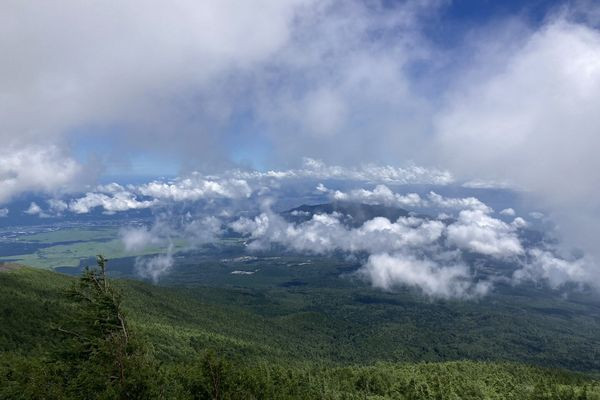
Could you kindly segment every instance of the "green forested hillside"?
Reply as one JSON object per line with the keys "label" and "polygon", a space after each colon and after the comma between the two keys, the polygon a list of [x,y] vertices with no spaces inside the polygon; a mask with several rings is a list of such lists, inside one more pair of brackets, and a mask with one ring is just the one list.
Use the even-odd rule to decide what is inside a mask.
{"label": "green forested hillside", "polygon": [[[353,316],[349,310],[337,315],[324,313],[317,305],[334,297],[325,290],[312,293],[313,309],[304,304],[301,312],[293,291],[275,293],[244,288],[175,288],[159,287],[136,281],[114,281],[113,285],[122,293],[122,304],[130,329],[139,347],[133,362],[138,386],[128,392],[130,397],[183,398],[515,398],[600,398],[600,390],[596,381],[589,376],[501,361],[519,359],[502,348],[492,361],[464,361],[485,353],[473,351],[474,357],[452,357],[452,347],[485,343],[484,338],[466,336],[470,326],[457,327],[454,343],[432,343],[425,349],[432,336],[426,324],[420,339],[419,328],[407,320],[405,336],[415,338],[412,347],[406,339],[395,342],[391,331],[367,332],[380,327],[374,314],[375,326],[356,327],[371,313],[385,312],[376,305],[354,310],[354,319],[342,320],[341,315]],[[78,279],[51,272],[27,268],[4,268],[0,273],[0,377],[2,398],[79,398],[86,383],[68,378],[77,372],[64,357],[66,338],[60,331],[77,312],[77,306],[65,293]],[[96,389],[107,398],[116,398],[124,394]],[[429,359],[423,355],[432,354],[430,360],[459,360],[440,362],[422,362]],[[287,302],[287,309],[298,312],[281,313]],[[421,312],[432,312],[433,308],[424,306]],[[348,331],[359,334],[353,338],[347,335]],[[575,364],[577,357],[586,358],[576,354],[571,357]],[[384,357],[386,349],[394,354]],[[443,318],[441,313],[429,318]],[[547,359],[552,360],[553,354],[548,352]]]}

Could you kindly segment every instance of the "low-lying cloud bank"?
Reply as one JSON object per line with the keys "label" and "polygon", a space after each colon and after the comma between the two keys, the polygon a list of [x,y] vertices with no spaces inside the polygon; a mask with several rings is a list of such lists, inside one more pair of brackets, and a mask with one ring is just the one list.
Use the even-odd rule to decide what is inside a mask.
{"label": "low-lying cloud bank", "polygon": [[[543,281],[555,289],[569,283],[593,285],[593,276],[600,276],[590,257],[577,258],[561,257],[559,250],[543,242],[531,247],[522,240],[523,230],[530,225],[510,207],[497,212],[476,197],[447,197],[432,191],[423,195],[415,193],[398,193],[376,180],[376,175],[367,175],[374,187],[370,189],[333,190],[319,183],[315,192],[333,201],[381,205],[439,212],[437,219],[414,214],[392,221],[383,217],[375,217],[358,226],[347,226],[348,217],[337,213],[308,215],[310,219],[300,223],[289,222],[266,206],[254,217],[236,218],[237,211],[219,205],[209,211],[204,209],[218,199],[246,199],[245,208],[257,208],[266,194],[273,195],[287,182],[311,177],[308,173],[267,173],[233,177],[234,172],[225,177],[195,175],[172,181],[123,186],[116,184],[100,186],[82,197],[69,201],[54,200],[47,211],[85,213],[99,206],[107,213],[162,206],[154,225],[123,228],[120,233],[126,251],[137,252],[153,248],[160,254],[152,257],[138,257],[135,268],[141,276],[156,281],[170,272],[174,264],[174,241],[189,249],[217,240],[227,228],[248,237],[248,251],[265,250],[275,244],[293,252],[313,254],[329,254],[340,252],[356,256],[364,264],[358,274],[377,287],[387,290],[404,285],[417,288],[428,296],[447,298],[471,298],[487,294],[498,280],[518,284],[529,281]],[[511,276],[482,275],[479,270],[481,261],[475,266],[468,255],[483,257],[483,265],[500,261],[515,266]],[[169,205],[198,201],[202,203],[193,215],[188,211],[183,215]],[[44,216],[45,211],[33,202],[27,212]],[[319,177],[342,176],[340,171],[328,175],[314,174]],[[357,178],[354,170],[349,176]]]}
{"label": "low-lying cloud bank", "polygon": [[390,289],[399,285],[416,286],[428,295],[442,297],[470,297],[486,293],[490,286],[490,282],[473,282],[473,271],[461,260],[460,253],[452,251],[456,248],[471,251],[477,251],[477,238],[482,235],[492,239],[484,254],[502,258],[509,258],[517,255],[514,248],[505,244],[507,240],[518,240],[514,231],[495,232],[494,227],[487,227],[474,220],[468,225],[460,225],[464,229],[470,229],[472,233],[468,240],[458,240],[453,230],[440,221],[409,217],[401,217],[395,222],[379,216],[356,228],[346,227],[341,220],[341,215],[316,214],[308,221],[296,224],[285,221],[281,216],[268,211],[252,219],[242,218],[231,224],[231,228],[237,232],[248,235],[251,240],[247,247],[251,250],[267,249],[274,243],[296,252],[314,254],[325,254],[340,251],[357,255],[366,254],[368,258],[360,273],[370,280],[373,285],[385,289]]}
{"label": "low-lying cloud bank", "polygon": [[329,189],[322,184],[318,184],[317,190],[328,195],[331,200],[336,201],[345,201],[358,202],[366,204],[378,204],[403,208],[437,208],[460,209],[468,208],[471,209],[479,209],[486,212],[492,211],[489,207],[475,197],[455,198],[450,198],[444,197],[432,191],[424,198],[416,193],[410,193],[404,194],[394,193],[387,185],[379,184],[373,190],[363,189],[357,189],[347,192]]}
{"label": "low-lying cloud bank", "polygon": [[[317,160],[305,158],[302,168],[278,171],[274,170],[263,172],[256,171],[230,170],[218,175],[205,175],[195,172],[186,176],[167,181],[158,180],[136,185],[121,185],[117,183],[96,186],[93,190],[88,191],[82,196],[69,199],[69,197],[48,199],[46,208],[36,204],[36,210],[28,213],[45,217],[60,215],[66,212],[78,214],[86,214],[97,208],[108,214],[131,210],[146,209],[181,202],[189,203],[203,201],[248,199],[253,196],[276,193],[283,186],[305,181],[332,180],[351,182],[356,184],[367,183],[449,185],[455,181],[452,175],[446,171],[425,168],[412,165],[404,168],[367,164],[360,167],[350,168],[326,164]],[[418,195],[410,195],[403,204],[397,199],[396,203],[406,206],[418,206],[421,201]],[[378,191],[390,190],[383,186],[378,186],[372,196],[376,201],[385,194]],[[351,200],[362,201],[358,195]],[[325,187],[321,185],[320,191],[328,191]]]}
{"label": "low-lying cloud bank", "polygon": [[[293,252],[320,254],[345,253],[357,257],[363,263],[359,275],[377,287],[387,290],[404,285],[417,288],[428,296],[448,298],[469,298],[483,295],[491,290],[498,279],[516,284],[528,281],[543,281],[553,288],[559,288],[567,283],[592,284],[600,274],[589,256],[574,258],[543,242],[532,247],[523,241],[522,234],[529,225],[513,208],[505,208],[498,212],[476,197],[447,197],[433,191],[423,193],[395,192],[390,186],[418,184],[446,186],[455,182],[448,172],[418,167],[397,168],[368,165],[358,168],[330,166],[316,160],[306,159],[301,169],[265,172],[233,170],[217,175],[204,175],[197,173],[167,181],[158,180],[134,185],[107,184],[98,186],[79,197],[49,198],[45,204],[33,202],[23,212],[41,217],[54,217],[67,214],[85,214],[98,209],[107,215],[131,210],[152,209],[157,219],[152,226],[124,227],[120,233],[125,250],[134,253],[154,249],[159,255],[138,257],[135,268],[140,275],[156,282],[173,269],[175,248],[193,248],[217,240],[227,228],[248,236],[248,251],[266,249],[275,244]],[[347,216],[336,214],[317,214],[302,223],[289,222],[268,207],[259,208],[266,198],[276,199],[282,190],[299,182],[303,183],[302,189],[334,202],[349,202],[409,209],[418,212],[393,221],[382,217],[375,217],[358,226],[347,226]],[[483,257],[483,263],[501,261],[516,266],[511,276],[482,275],[479,266],[470,261],[469,254]],[[343,182],[357,188],[344,190],[329,188],[320,182]],[[241,209],[255,217],[237,218]],[[0,216],[8,215],[9,209],[1,209]],[[438,215],[434,219],[421,214]],[[530,213],[531,219],[539,217]]]}
{"label": "low-lying cloud bank", "polygon": [[388,290],[400,285],[404,285],[418,288],[425,294],[432,297],[455,298],[475,297],[487,294],[491,287],[491,282],[481,280],[474,283],[472,273],[464,264],[459,264],[442,266],[431,259],[419,259],[414,256],[401,253],[390,254],[386,253],[370,255],[361,272],[371,282],[373,286]]}
{"label": "low-lying cloud bank", "polygon": [[[281,216],[267,209],[254,218],[240,218],[229,225],[233,230],[249,237],[248,249],[252,251],[268,249],[274,244],[295,252],[313,254],[330,254],[336,252],[355,254],[364,264],[359,273],[377,287],[387,290],[403,285],[416,287],[429,296],[446,298],[455,297],[468,298],[487,294],[497,280],[517,284],[527,281],[543,281],[556,289],[568,283],[593,284],[590,278],[598,272],[584,258],[569,260],[558,256],[557,250],[542,242],[530,248],[521,239],[522,229],[528,225],[521,217],[514,218],[512,222],[506,222],[493,216],[494,210],[475,198],[448,198],[431,193],[426,201],[429,208],[434,203],[437,208],[458,209],[458,217],[441,220],[415,216],[401,217],[394,221],[381,217],[375,217],[354,228],[343,223],[346,216],[339,214],[315,214],[309,219],[301,223],[288,222]],[[399,204],[397,200],[408,195],[397,195],[381,185],[373,191],[361,189],[347,196],[341,192],[332,192],[333,197],[345,199],[365,199],[377,205],[372,193],[385,194],[380,198],[384,204]],[[493,267],[496,261],[514,265],[512,275],[504,276],[500,273],[482,275],[469,254],[478,256],[484,267]]]}

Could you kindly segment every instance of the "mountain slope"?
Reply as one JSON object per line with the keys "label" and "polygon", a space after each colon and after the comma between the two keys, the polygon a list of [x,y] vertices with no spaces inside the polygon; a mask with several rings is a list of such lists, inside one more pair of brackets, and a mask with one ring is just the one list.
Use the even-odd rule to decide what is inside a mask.
{"label": "mountain slope", "polygon": [[[118,280],[114,283],[124,294],[124,308],[133,326],[153,344],[157,357],[165,361],[186,359],[201,349],[208,347],[254,359],[275,359],[296,362],[317,361],[332,364],[372,363],[378,361],[400,362],[457,360],[464,359],[517,361],[584,371],[600,371],[598,333],[600,322],[597,307],[543,297],[532,288],[473,301],[432,301],[408,291],[389,293],[351,285],[335,287],[318,287],[309,280],[303,286],[267,287],[161,287],[138,281]],[[56,344],[55,334],[52,330],[70,310],[64,291],[75,279],[61,274],[28,268],[0,272],[0,351],[37,352],[40,345]]]}
{"label": "mountain slope", "polygon": [[[209,398],[212,389],[210,375],[218,368],[224,398],[366,398],[437,398],[441,395],[462,398],[536,398],[539,394],[559,395],[563,398],[600,398],[600,390],[596,381],[583,375],[504,362],[384,363],[367,366],[381,355],[381,344],[390,343],[383,332],[373,336],[356,336],[353,342],[342,344],[350,338],[343,335],[345,328],[357,333],[354,320],[343,326],[339,317],[329,318],[317,308],[289,314],[277,313],[274,302],[291,300],[264,292],[245,289],[193,288],[164,288],[136,281],[114,281],[123,295],[126,314],[133,332],[147,343],[151,356],[163,364],[152,369],[157,375],[151,382],[165,398]],[[46,357],[61,348],[62,343],[54,327],[69,316],[73,306],[63,293],[76,279],[48,271],[21,267],[2,267],[0,278],[0,398],[31,398],[42,392],[46,398],[70,398],[59,378],[50,372],[55,367],[45,361]],[[373,349],[373,359],[357,353],[340,366],[340,352],[348,352],[350,347],[363,348],[367,353]],[[406,333],[416,340],[420,327],[406,324]],[[362,301],[369,304],[385,301],[385,297],[364,297]],[[433,351],[447,351],[428,337],[424,334]],[[464,345],[470,338],[455,336],[456,345]],[[42,387],[52,387],[55,392],[47,392]],[[218,358],[214,359],[207,350],[214,352]],[[404,302],[396,297],[397,307]]]}

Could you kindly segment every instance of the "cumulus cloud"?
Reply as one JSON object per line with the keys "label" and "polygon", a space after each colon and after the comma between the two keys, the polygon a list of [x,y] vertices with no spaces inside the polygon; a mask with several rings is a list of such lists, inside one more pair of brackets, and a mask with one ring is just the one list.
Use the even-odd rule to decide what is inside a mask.
{"label": "cumulus cloud", "polygon": [[448,226],[447,231],[447,235],[449,243],[466,250],[491,256],[503,258],[511,257],[523,254],[524,250],[516,233],[516,227],[494,218],[483,210],[476,209],[474,210],[464,210],[459,213],[458,218],[456,222]]}
{"label": "cumulus cloud", "polygon": [[516,214],[514,209],[512,208],[507,208],[500,211],[500,214],[506,216],[515,216]]}
{"label": "cumulus cloud", "polygon": [[528,225],[527,221],[520,217],[516,217],[511,223],[511,226],[518,229],[527,227]]}
{"label": "cumulus cloud", "polygon": [[54,215],[60,215],[69,208],[67,203],[65,201],[58,199],[50,199],[46,201],[48,202],[49,212]]}
{"label": "cumulus cloud", "polygon": [[361,189],[353,190],[347,193],[337,190],[333,191],[326,188],[324,185],[320,184],[317,188],[320,192],[328,193],[333,200],[340,201],[347,201],[358,202],[368,204],[381,204],[389,206],[406,207],[421,207],[424,205],[424,201],[417,193],[409,193],[405,195],[394,193],[385,185],[377,185],[373,190]]}
{"label": "cumulus cloud", "polygon": [[202,200],[248,198],[253,191],[245,180],[214,177],[209,179],[203,178],[200,174],[194,173],[190,177],[177,179],[172,181],[153,181],[138,185],[128,185],[126,188],[116,183],[96,186],[95,191],[88,192],[84,196],[71,200],[68,206],[69,211],[80,214],[87,213],[97,207],[103,208],[106,213],[112,213],[129,210],[150,208],[159,205],[167,205],[178,202],[192,202]]}
{"label": "cumulus cloud", "polygon": [[442,196],[434,192],[429,192],[428,198],[432,205],[442,208],[461,209],[471,209],[480,211],[483,213],[488,213],[492,211],[492,209],[484,203],[478,199],[474,197],[458,198],[450,198]]}
{"label": "cumulus cloud", "polygon": [[304,168],[298,171],[290,171],[298,176],[316,179],[341,179],[357,181],[378,182],[390,182],[400,184],[409,184],[413,183],[446,185],[454,181],[452,174],[448,171],[412,165],[405,168],[401,168],[388,165],[366,164],[359,167],[345,167],[328,165],[318,160],[308,158],[304,160]]}
{"label": "cumulus cloud", "polygon": [[268,248],[273,243],[279,244],[295,251],[321,254],[338,250],[352,252],[359,252],[363,251],[371,253],[398,250],[405,248],[427,246],[432,244],[440,238],[445,226],[439,221],[428,221],[413,217],[401,218],[394,222],[382,217],[377,217],[366,222],[358,228],[348,228],[340,220],[340,215],[334,214],[315,214],[310,220],[297,225],[288,222],[278,215],[271,212],[265,212],[252,219],[241,218],[231,224],[232,229],[239,233],[248,234],[253,240],[249,245],[249,249],[261,249]]}
{"label": "cumulus cloud", "polygon": [[37,216],[43,217],[47,216],[43,211],[41,207],[36,203],[35,202],[31,202],[27,210],[23,212],[30,215],[39,215]]}
{"label": "cumulus cloud", "polygon": [[[276,147],[271,162],[291,165],[305,155],[325,156],[346,166],[332,166],[307,158],[299,169],[267,171],[263,177],[295,176],[407,183],[422,182],[445,184],[454,180],[449,171],[431,170],[409,164],[404,167],[369,164],[374,160],[397,161],[399,147],[389,143],[405,144],[401,132],[421,132],[426,120],[427,100],[415,101],[406,71],[411,62],[430,57],[421,35],[417,21],[436,11],[441,1],[409,1],[392,7],[353,1],[342,6],[337,1],[291,0],[284,1],[262,0],[252,6],[242,6],[234,1],[180,2],[177,7],[135,1],[127,6],[115,1],[85,6],[73,1],[63,0],[60,7],[39,6],[15,2],[2,6],[0,46],[7,59],[0,83],[4,90],[0,105],[0,140],[14,152],[32,154],[32,145],[49,142],[56,148],[64,165],[42,165],[41,160],[31,160],[45,171],[57,171],[54,177],[3,187],[6,197],[33,189],[53,190],[70,179],[56,179],[77,167],[66,143],[95,142],[98,131],[111,149],[109,156],[118,159],[123,148],[173,158],[182,163],[185,172],[199,166],[215,172],[230,164],[231,150],[248,142],[265,142]],[[204,190],[218,194],[232,189],[193,184],[195,192],[186,191],[184,181],[177,183],[155,182],[142,189],[151,195],[198,198]],[[351,127],[377,124],[369,131],[389,140],[369,141],[372,156],[356,159],[356,148],[363,147],[363,133]],[[250,138],[239,132],[240,113],[258,127]],[[329,137],[336,146],[338,157],[329,152],[321,139]],[[385,49],[371,40],[376,34],[393,47]],[[243,186],[233,190],[248,193]],[[99,158],[106,161],[107,154],[99,154]]]}
{"label": "cumulus cloud", "polygon": [[492,209],[475,197],[456,198],[442,196],[432,191],[424,198],[416,193],[411,193],[403,194],[395,193],[385,185],[377,185],[373,190],[363,189],[357,189],[347,192],[329,189],[322,184],[318,184],[317,189],[319,192],[327,194],[333,201],[349,201],[399,207],[421,208],[430,207],[435,208],[458,209],[474,209],[481,210],[487,213],[492,211]]}
{"label": "cumulus cloud", "polygon": [[[493,278],[476,280],[472,267],[465,264],[462,252],[476,253],[492,259],[511,260],[517,266],[526,264],[532,253],[525,249],[519,237],[519,230],[526,226],[526,222],[518,216],[510,224],[491,216],[492,209],[476,198],[446,198],[432,192],[426,201],[440,206],[459,209],[458,217],[454,220],[439,220],[415,217],[402,217],[394,221],[378,216],[357,227],[349,227],[344,222],[344,216],[336,212],[329,214],[315,214],[308,220],[298,223],[288,222],[268,209],[253,218],[240,218],[229,225],[233,230],[249,237],[248,250],[267,250],[274,244],[296,252],[323,254],[339,251],[354,254],[366,254],[368,258],[359,272],[375,286],[385,289],[406,285],[420,288],[426,295],[442,297],[468,297],[482,295],[492,288]],[[397,204],[395,194],[381,187],[372,191],[362,190],[348,192],[343,199],[365,199],[388,204]],[[533,272],[526,275],[526,271],[537,271],[536,263],[530,263],[528,269],[514,276],[534,276]],[[336,192],[319,185],[319,189],[335,196]]]}
{"label": "cumulus cloud", "polygon": [[400,253],[390,254],[384,253],[371,255],[361,271],[370,281],[373,286],[388,290],[399,285],[405,285],[418,288],[430,296],[448,298],[459,298],[486,295],[491,285],[488,281],[474,282],[468,268],[462,265],[441,266],[429,259],[420,259]]}
{"label": "cumulus cloud", "polygon": [[[241,218],[231,224],[232,229],[240,233],[248,234],[254,241],[249,244],[250,249],[259,249],[267,247],[272,243],[278,243],[296,251],[323,253],[339,250],[353,252],[365,251],[371,253],[392,252],[412,247],[425,249],[442,239],[446,241],[448,245],[472,252],[499,258],[509,258],[521,255],[525,252],[516,231],[525,225],[523,219],[516,219],[513,223],[509,224],[490,216],[487,210],[478,207],[474,209],[465,209],[460,211],[457,220],[448,225],[438,220],[429,220],[413,217],[402,217],[393,222],[384,217],[376,217],[355,228],[350,228],[344,225],[339,214],[314,214],[310,220],[297,224],[289,223],[279,216],[271,212],[264,212],[252,219]],[[468,207],[473,202],[467,201],[463,203]]]}
{"label": "cumulus cloud", "polygon": [[[204,175],[196,172],[168,181],[156,180],[136,185],[130,184],[125,187],[117,183],[99,185],[81,197],[72,199],[65,208],[66,201],[58,199],[48,200],[52,213],[59,214],[67,210],[79,214],[87,213],[98,207],[108,213],[170,205],[179,202],[195,202],[227,199],[234,200],[242,200],[290,185],[300,181],[317,179],[338,180],[353,182],[379,182],[435,184],[448,184],[452,178],[447,172],[413,166],[408,169],[371,165],[354,168],[327,165],[319,161],[308,159],[306,163],[312,166],[301,169],[262,172],[256,171],[228,170],[216,175]],[[359,201],[370,203],[380,202],[403,206],[419,206],[425,204],[419,195],[412,193],[405,195],[394,194],[384,185],[379,185],[372,191],[362,189],[347,194],[337,191],[331,193],[335,199]],[[325,193],[330,191],[322,185],[318,188]]]}
{"label": "cumulus cloud", "polygon": [[66,186],[72,185],[79,177],[83,168],[75,161],[67,156],[55,146],[41,147],[29,147],[25,149],[6,147],[0,150],[0,204],[9,200],[14,196],[26,191],[41,192],[58,192]]}
{"label": "cumulus cloud", "polygon": [[209,198],[239,198],[248,197],[252,194],[252,190],[244,179],[203,179],[200,174],[194,172],[191,177],[179,179],[172,182],[162,182],[154,181],[137,187],[136,191],[145,196],[152,197],[159,200],[186,201],[192,201]]}
{"label": "cumulus cloud", "polygon": [[9,213],[9,209],[7,208],[0,208],[0,218],[5,217],[7,217]]}
{"label": "cumulus cloud", "polygon": [[[492,209],[476,197],[454,198],[445,197],[431,191],[425,200],[417,194],[413,193],[402,195],[392,192],[387,186],[379,185],[372,190],[359,189],[348,192],[333,191],[320,184],[317,188],[320,192],[328,193],[333,200],[354,201],[370,204],[381,204],[391,206],[433,207],[455,209],[460,210],[457,221],[447,227],[446,235],[449,243],[463,249],[501,258],[515,256],[523,254],[523,249],[517,234],[517,230],[526,226],[526,221],[521,218],[516,218],[512,223],[508,224],[491,216]],[[500,214],[511,215],[510,211],[504,210]],[[513,215],[515,210],[510,209]]]}
{"label": "cumulus cloud", "polygon": [[558,288],[568,283],[573,283],[589,285],[599,287],[598,281],[596,278],[600,272],[598,266],[592,262],[594,261],[584,257],[572,260],[568,260],[558,257],[550,251],[538,248],[534,248],[527,251],[528,259],[524,264],[523,267],[514,272],[513,278],[516,282],[520,282],[529,280],[534,282],[545,281],[553,288]]}
{"label": "cumulus cloud", "polygon": [[125,211],[133,209],[141,209],[148,208],[155,204],[155,200],[139,200],[135,198],[135,195],[127,191],[115,193],[111,196],[101,193],[88,192],[85,196],[71,201],[69,205],[69,210],[78,214],[88,213],[93,209],[97,207],[101,207],[105,210],[104,212],[109,214],[121,211]]}
{"label": "cumulus cloud", "polygon": [[[365,222],[362,226],[355,228],[346,227],[341,221],[341,216],[336,214],[314,214],[310,220],[297,224],[289,223],[279,216],[270,212],[264,212],[253,219],[241,218],[231,224],[233,230],[248,235],[251,240],[247,247],[251,250],[267,249],[273,244],[281,245],[293,251],[322,254],[338,251],[360,254],[366,252],[369,256],[360,272],[375,286],[386,290],[402,284],[419,288],[427,295],[441,297],[466,297],[485,294],[492,284],[488,281],[474,282],[471,271],[460,260],[460,254],[446,252],[443,242],[448,234],[448,243],[483,254],[496,256],[519,253],[520,244],[511,227],[495,219],[490,227],[479,221],[479,225],[473,226],[473,221],[465,221],[466,215],[458,224],[463,229],[481,229],[461,239],[459,231],[450,233],[451,224],[448,228],[440,221],[410,217],[402,217],[393,222],[385,218],[377,217]],[[491,238],[495,241],[486,247],[479,240],[483,241]],[[468,210],[475,213],[483,213],[478,210]]]}

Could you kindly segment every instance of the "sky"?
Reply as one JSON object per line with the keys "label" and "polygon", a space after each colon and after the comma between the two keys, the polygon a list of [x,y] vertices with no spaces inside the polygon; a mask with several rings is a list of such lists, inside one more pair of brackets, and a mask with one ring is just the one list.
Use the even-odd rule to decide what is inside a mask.
{"label": "sky", "polygon": [[[343,178],[376,184],[389,182],[389,171],[428,170],[407,183],[430,183],[434,175],[452,176],[452,182],[509,188],[520,192],[528,201],[552,216],[566,245],[583,249],[591,257],[600,258],[600,157],[600,12],[595,1],[473,1],[427,0],[419,1],[337,0],[174,1],[167,4],[158,1],[46,2],[7,0],[0,7],[0,208],[28,192],[57,199],[70,193],[101,193],[94,185],[172,179],[219,175],[235,193],[245,193],[239,174],[284,173],[291,171],[317,180],[331,175],[333,166],[353,172]],[[73,210],[85,210],[85,201],[74,205]],[[355,171],[369,170],[368,179]],[[144,196],[141,186],[131,193]]]}
{"label": "sky", "polygon": [[[1,44],[5,60],[2,72],[2,137],[7,154],[31,147],[56,146],[56,157],[70,157],[82,167],[97,168],[99,174],[146,175],[224,168],[234,163],[262,169],[301,162],[301,157],[314,157],[348,164],[358,160],[401,164],[407,160],[439,164],[438,152],[428,148],[447,130],[436,122],[452,112],[453,96],[464,96],[473,87],[490,83],[526,51],[543,51],[553,32],[565,37],[577,27],[592,29],[595,12],[590,3],[459,1],[265,1],[255,8],[236,1],[208,2],[179,1],[166,8],[158,2],[105,2],[86,5],[67,1],[41,6],[32,2],[4,1]],[[544,36],[534,50],[527,47],[539,34]],[[332,144],[340,148],[333,154],[329,151]],[[572,23],[559,31],[562,23]],[[565,40],[585,40],[578,36]]]}

